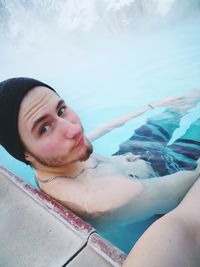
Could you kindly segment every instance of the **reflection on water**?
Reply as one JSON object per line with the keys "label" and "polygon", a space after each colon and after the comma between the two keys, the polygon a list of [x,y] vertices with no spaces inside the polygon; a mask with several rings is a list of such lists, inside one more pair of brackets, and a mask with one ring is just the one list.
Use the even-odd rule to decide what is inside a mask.
{"label": "reflection on water", "polygon": [[[189,90],[200,85],[200,5],[199,0],[81,0],[56,1],[52,0],[33,0],[29,1],[19,0],[1,0],[0,8],[0,80],[15,76],[28,76],[37,78],[54,86],[57,90],[80,115],[87,132],[103,123],[123,114],[137,109],[147,103],[151,103],[170,95],[183,95]],[[137,119],[121,131],[111,133],[94,144],[97,151],[106,154],[110,154],[117,150],[118,144],[127,139],[135,128],[144,122],[146,116]],[[29,168],[14,160],[0,149],[0,162],[34,185],[32,172]],[[121,234],[113,233],[112,239],[118,244],[119,240],[116,236]],[[119,244],[122,248],[127,249],[126,244]],[[155,110],[150,115],[155,113],[160,111]],[[131,236],[123,232],[124,236]]]}

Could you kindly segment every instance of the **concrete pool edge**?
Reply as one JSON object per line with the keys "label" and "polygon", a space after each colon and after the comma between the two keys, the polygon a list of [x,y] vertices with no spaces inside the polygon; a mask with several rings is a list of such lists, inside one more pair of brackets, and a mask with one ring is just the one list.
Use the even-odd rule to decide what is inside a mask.
{"label": "concrete pool edge", "polygon": [[[91,225],[83,220],[73,213],[56,201],[47,195],[33,187],[29,184],[24,181],[16,175],[6,168],[0,164],[0,174],[4,175],[8,179],[18,187],[23,192],[34,200],[34,202],[41,206],[50,213],[58,220],[67,227],[67,229],[75,233],[83,240],[84,240],[85,244],[80,250],[84,249],[86,246],[93,250],[98,256],[103,258],[113,266],[121,266],[126,256],[121,250],[115,247],[108,241],[101,237]],[[71,260],[73,263],[73,259],[69,259],[71,263]]]}

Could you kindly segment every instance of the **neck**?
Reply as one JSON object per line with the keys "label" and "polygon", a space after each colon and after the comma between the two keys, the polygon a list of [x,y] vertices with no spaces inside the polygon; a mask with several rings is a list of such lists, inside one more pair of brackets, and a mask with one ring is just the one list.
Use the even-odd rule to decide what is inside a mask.
{"label": "neck", "polygon": [[62,166],[56,167],[39,166],[36,169],[36,176],[43,178],[43,177],[52,176],[52,175],[55,176],[57,175],[62,176],[67,176],[72,177],[77,175],[77,173],[81,172],[81,171],[89,166],[91,161],[92,161],[91,157],[85,161],[80,161],[72,162]]}

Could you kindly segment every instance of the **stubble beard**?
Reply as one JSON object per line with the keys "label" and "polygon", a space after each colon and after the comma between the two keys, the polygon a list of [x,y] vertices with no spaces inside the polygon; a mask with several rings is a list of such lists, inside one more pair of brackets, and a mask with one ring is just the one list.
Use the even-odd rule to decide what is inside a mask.
{"label": "stubble beard", "polygon": [[73,163],[77,161],[86,161],[92,153],[93,151],[93,147],[90,141],[86,138],[87,142],[87,144],[85,145],[83,153],[77,158],[73,159],[72,159],[68,161],[69,156],[63,155],[64,156],[59,156],[48,158],[43,158],[30,151],[28,151],[29,154],[36,159],[37,162],[46,167],[61,167],[67,164]]}
{"label": "stubble beard", "polygon": [[86,138],[87,142],[86,149],[84,154],[83,155],[79,160],[82,162],[82,161],[86,161],[90,156],[93,152],[93,147],[89,140],[87,139]]}

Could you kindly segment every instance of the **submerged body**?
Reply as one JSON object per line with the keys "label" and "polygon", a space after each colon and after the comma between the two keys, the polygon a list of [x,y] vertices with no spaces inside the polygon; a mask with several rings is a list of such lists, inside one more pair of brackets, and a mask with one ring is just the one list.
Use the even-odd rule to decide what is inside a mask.
{"label": "submerged body", "polygon": [[[158,177],[158,173],[152,163],[142,159],[140,154],[126,153],[123,155],[117,155],[109,157],[104,157],[93,153],[89,139],[96,139],[93,132],[87,139],[78,117],[70,108],[61,105],[61,116],[56,113],[52,107],[56,107],[61,99],[44,87],[41,94],[40,86],[29,93],[22,103],[19,116],[23,123],[19,128],[23,140],[28,143],[27,148],[28,153],[27,158],[35,165],[36,171],[36,175],[40,188],[45,192],[66,206],[77,214],[92,222],[97,228],[106,230],[110,227],[116,225],[123,225],[146,219],[156,214],[163,214],[176,207],[192,185],[196,180],[199,174],[199,169],[188,171],[184,171]],[[24,128],[29,122],[46,113],[50,113],[50,118],[45,118],[45,123],[42,121],[42,137],[35,133],[28,135],[30,127]],[[38,157],[36,153],[37,145],[41,152]],[[193,99],[192,105],[198,101]],[[106,126],[105,130],[112,128],[113,124],[110,128]],[[161,104],[165,105],[171,103],[171,99],[168,103]],[[21,114],[29,114],[23,117]],[[154,162],[159,162],[156,158]],[[98,132],[96,136],[100,136]]]}
{"label": "submerged body", "polygon": [[[155,174],[150,164],[140,159],[129,154],[123,156],[103,157],[99,155],[93,154],[87,162],[88,164],[84,172],[76,178],[70,178],[66,176],[58,176],[50,182],[41,182],[41,177],[39,183],[40,189],[53,197],[77,214],[88,220],[99,229],[106,230],[115,226],[120,226],[135,222],[144,220],[156,214],[163,214],[176,207],[192,185],[200,175],[199,167],[192,171],[181,171],[174,174],[161,177],[155,177]],[[44,176],[48,181],[48,176]]]}

